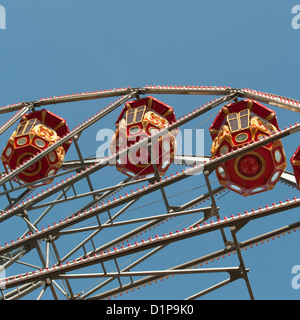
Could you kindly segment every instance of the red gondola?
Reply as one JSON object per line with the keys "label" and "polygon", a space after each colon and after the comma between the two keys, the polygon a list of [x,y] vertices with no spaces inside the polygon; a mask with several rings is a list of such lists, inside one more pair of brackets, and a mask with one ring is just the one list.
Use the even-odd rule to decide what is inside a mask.
{"label": "red gondola", "polygon": [[[5,170],[8,173],[57,141],[69,132],[69,130],[65,120],[58,116],[47,110],[40,110],[24,115],[21,120],[17,128],[13,133],[2,153],[1,157]],[[70,139],[68,142],[57,148],[46,156],[33,164],[18,175],[14,180],[18,182],[31,183],[43,178],[48,177],[50,178],[36,185],[41,185],[51,183],[55,175],[60,168],[64,159],[66,153],[69,148],[72,141]]]}
{"label": "red gondola", "polygon": [[[259,103],[253,100],[247,99],[242,101],[224,106],[220,111],[210,128],[210,132],[213,140],[211,151],[213,157],[220,156],[232,151],[246,144],[265,138],[278,131],[278,125],[275,112]],[[254,194],[272,189],[274,187],[287,165],[284,150],[281,141],[278,140],[261,147],[257,149],[227,161],[217,167],[216,172],[220,184],[244,196],[248,196]]]}
{"label": "red gondola", "polygon": [[[176,121],[173,108],[150,96],[148,97],[126,103],[116,122],[116,130],[111,142],[111,151],[114,153],[132,145],[140,140],[148,137],[162,129],[167,128],[168,124]],[[147,145],[141,147],[137,150],[132,151],[120,158],[116,164],[117,170],[135,179],[139,179],[156,173],[160,176],[164,175],[174,158],[176,145],[176,131],[167,132],[162,135],[153,143],[149,152]]]}

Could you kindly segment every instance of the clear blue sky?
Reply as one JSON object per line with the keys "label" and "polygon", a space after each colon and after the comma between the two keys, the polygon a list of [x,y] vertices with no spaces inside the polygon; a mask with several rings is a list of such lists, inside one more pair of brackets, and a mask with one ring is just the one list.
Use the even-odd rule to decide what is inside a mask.
{"label": "clear blue sky", "polygon": [[[215,85],[254,89],[299,99],[299,65],[300,31],[292,28],[292,7],[300,2],[287,0],[283,1],[242,1],[150,0],[89,0],[85,1],[69,0],[38,1],[34,0],[0,0],[6,11],[6,30],[0,30],[0,105],[32,100],[57,95],[131,86],[136,87],[147,85]],[[296,233],[249,250],[244,255],[246,267],[250,268],[249,276],[255,297],[259,299],[299,299],[300,291],[292,288],[292,266],[300,264],[298,245],[300,232]],[[179,276],[142,289],[137,294],[131,293],[125,298],[156,299],[182,299],[213,284],[223,277],[200,276]],[[299,197],[299,191],[279,183],[274,190],[255,197],[244,199],[232,193],[220,199],[221,217],[288,198]],[[93,101],[51,107],[50,110],[66,118],[71,129],[106,105],[107,101]],[[296,210],[250,223],[238,235],[240,241],[267,231],[299,220]],[[189,240],[183,248],[175,245],[166,253],[171,257],[186,254],[191,258],[210,250],[220,249],[212,236]],[[208,101],[205,97],[161,96],[157,97],[174,107],[177,117],[185,114]],[[249,299],[245,284],[240,280],[206,296],[207,299]],[[97,131],[103,126],[113,129],[118,110],[104,123],[97,124],[90,134],[82,136],[82,148],[85,157],[95,154],[99,144],[95,139]],[[276,108],[280,127],[284,127],[298,120],[299,114]],[[297,134],[283,141],[288,161],[300,143]],[[21,231],[15,232],[13,220],[1,233],[0,242],[4,243],[18,237]],[[158,259],[143,267],[157,269],[168,267],[162,260],[167,255],[158,255]],[[111,167],[99,176],[104,180],[110,178],[119,180],[123,178]],[[207,266],[239,265],[236,258],[225,262],[214,262]],[[205,137],[205,153],[209,155],[211,140],[206,130]],[[190,186],[203,185],[203,176],[191,181]],[[4,135],[0,142],[1,151],[9,136],[10,132]],[[11,115],[0,115],[1,124]],[[202,127],[207,129],[214,117]],[[175,194],[178,190],[172,188],[169,195]],[[157,213],[150,208],[149,214]],[[72,149],[68,157],[72,158]],[[211,180],[216,180],[213,173]]]}

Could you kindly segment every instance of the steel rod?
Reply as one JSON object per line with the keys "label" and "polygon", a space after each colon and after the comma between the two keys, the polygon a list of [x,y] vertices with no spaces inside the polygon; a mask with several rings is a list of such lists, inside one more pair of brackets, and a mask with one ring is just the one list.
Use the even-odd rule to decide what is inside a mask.
{"label": "steel rod", "polygon": [[194,269],[190,269],[180,270],[182,269],[172,270],[168,269],[164,270],[137,271],[115,272],[99,273],[77,274],[65,274],[57,276],[57,279],[67,279],[71,280],[72,279],[93,278],[114,277],[112,278],[123,277],[130,277],[128,276],[136,277],[149,275],[160,276],[181,274],[187,274],[210,273],[218,273],[225,272],[229,273],[233,271],[239,270],[239,267],[227,267],[225,268],[210,268]]}

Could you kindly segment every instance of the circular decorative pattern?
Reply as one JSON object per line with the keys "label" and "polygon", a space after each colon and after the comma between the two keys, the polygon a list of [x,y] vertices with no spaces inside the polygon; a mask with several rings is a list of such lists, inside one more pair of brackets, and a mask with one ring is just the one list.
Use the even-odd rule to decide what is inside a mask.
{"label": "circular decorative pattern", "polygon": [[35,141],[36,146],[40,147],[41,148],[45,147],[45,142],[43,140],[37,139]]}
{"label": "circular decorative pattern", "polygon": [[241,189],[239,186],[232,184],[230,184],[229,187],[232,188],[232,189],[237,191],[240,192],[242,191],[242,187]]}
{"label": "circular decorative pattern", "polygon": [[129,130],[129,133],[132,134],[136,134],[140,131],[140,127],[137,126],[133,126],[135,127],[131,127]]}
{"label": "circular decorative pattern", "polygon": [[154,134],[159,131],[157,128],[151,127],[149,130],[149,132],[151,135]]}
{"label": "circular decorative pattern", "polygon": [[27,138],[23,137],[17,140],[17,145],[21,146],[27,143]]}
{"label": "circular decorative pattern", "polygon": [[217,171],[222,178],[225,178],[226,176],[225,169],[224,171],[223,167],[219,166],[217,169]]}
{"label": "circular decorative pattern", "polygon": [[10,156],[12,152],[12,148],[10,147],[9,146],[5,152],[5,154],[8,158]]}
{"label": "circular decorative pattern", "polygon": [[[41,161],[37,161],[23,171],[22,174],[27,176],[31,176],[36,174],[39,173],[42,167]],[[22,164],[31,159],[34,155],[33,153],[25,153],[24,155],[20,157],[17,161],[17,165]]]}
{"label": "circular decorative pattern", "polygon": [[244,180],[248,181],[252,181],[258,179],[265,171],[266,166],[265,159],[259,153],[252,151],[244,155],[237,157],[234,163],[234,170],[237,175]]}
{"label": "circular decorative pattern", "polygon": [[167,160],[165,161],[164,162],[161,167],[163,169],[164,169],[169,165],[169,161]]}
{"label": "circular decorative pattern", "polygon": [[259,140],[263,139],[267,137],[267,135],[263,134],[259,134],[257,137],[258,141]]}
{"label": "circular decorative pattern", "polygon": [[239,143],[247,141],[248,138],[248,134],[246,133],[242,133],[238,134],[235,138],[235,141]]}
{"label": "circular decorative pattern", "polygon": [[275,159],[277,163],[280,163],[282,159],[282,153],[277,149],[274,154]]}
{"label": "circular decorative pattern", "polygon": [[219,154],[222,155],[227,154],[225,153],[229,151],[229,147],[227,145],[223,145],[220,149]]}
{"label": "circular decorative pattern", "polygon": [[49,159],[51,162],[55,162],[56,158],[55,153],[52,151],[49,155]]}
{"label": "circular decorative pattern", "polygon": [[51,169],[48,174],[48,178],[50,176],[52,176],[57,172],[53,169]]}
{"label": "circular decorative pattern", "polygon": [[250,192],[253,193],[257,193],[264,190],[264,188],[262,187],[258,187],[254,189]]}
{"label": "circular decorative pattern", "polygon": [[262,167],[262,163],[260,159],[256,155],[250,154],[246,154],[239,160],[238,165],[238,169],[240,173],[244,176],[249,177],[253,177],[257,175],[261,171]]}
{"label": "circular decorative pattern", "polygon": [[280,174],[280,171],[276,171],[273,175],[271,179],[271,182],[274,183],[278,178]]}

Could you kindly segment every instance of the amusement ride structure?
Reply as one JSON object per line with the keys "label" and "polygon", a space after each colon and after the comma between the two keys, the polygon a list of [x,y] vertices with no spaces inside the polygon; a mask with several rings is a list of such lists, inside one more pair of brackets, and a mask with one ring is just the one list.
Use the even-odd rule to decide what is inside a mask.
{"label": "amusement ride structure", "polygon": [[[248,89],[207,86],[147,86],[136,88],[124,88],[58,96],[4,106],[0,111],[6,122],[0,128],[3,171],[0,180],[0,229],[1,299],[41,299],[45,297],[74,300],[130,298],[132,290],[144,288],[138,292],[140,300],[150,284],[160,286],[158,281],[176,276],[196,278],[199,274],[228,275],[226,279],[182,297],[178,291],[177,299],[196,299],[240,279],[252,300],[255,296],[242,254],[243,250],[300,228],[300,222],[292,223],[242,241],[238,239],[239,233],[248,227],[250,221],[262,221],[267,217],[300,207],[300,198],[296,197],[254,209],[242,208],[229,199],[230,214],[222,211],[227,194],[241,203],[245,199],[271,195],[279,181],[298,189],[300,181],[300,150],[295,143],[293,154],[287,154],[283,139],[300,131],[300,124],[296,123],[282,129],[274,107],[281,112],[300,112],[300,101]],[[179,134],[180,129],[190,125],[195,129],[207,122],[210,126],[205,135],[210,137],[210,152],[204,155],[179,153],[179,140],[188,138]],[[98,99],[113,99],[111,103],[72,128],[69,119],[62,116],[60,105],[73,102],[81,105]],[[163,100],[168,97],[190,96],[196,99],[211,95],[211,101],[183,115],[179,106],[171,106]],[[89,131],[96,125],[98,129],[111,126],[114,132],[109,143],[109,154],[100,156],[95,153],[95,134]],[[235,255],[234,266],[209,267],[208,263],[231,254]],[[219,248],[207,252],[206,240],[201,239],[214,234]],[[6,114],[13,112],[13,116],[7,120]],[[288,164],[294,169],[287,172]],[[89,144],[85,132],[90,137]],[[73,109],[68,111],[72,115]]]}

